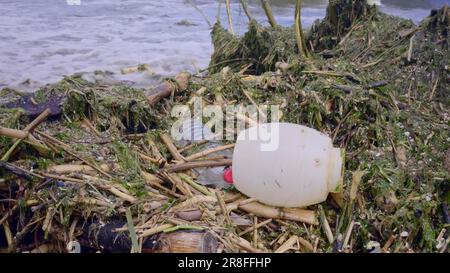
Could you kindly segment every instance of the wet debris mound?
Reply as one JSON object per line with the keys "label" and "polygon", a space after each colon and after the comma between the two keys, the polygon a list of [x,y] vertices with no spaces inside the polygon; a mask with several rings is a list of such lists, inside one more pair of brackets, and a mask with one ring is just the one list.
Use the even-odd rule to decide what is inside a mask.
{"label": "wet debris mound", "polygon": [[[233,36],[217,23],[213,30],[214,55],[207,75],[192,75],[181,73],[153,88],[141,89],[124,86],[109,86],[86,81],[77,76],[67,77],[58,84],[47,86],[30,95],[7,89],[1,91],[0,112],[0,252],[9,252],[292,252],[448,252],[450,187],[450,125],[448,77],[449,43],[449,7],[435,10],[418,27],[408,20],[386,15],[360,1],[330,1],[326,18],[314,26],[308,35],[311,57],[300,57],[293,28],[263,27],[254,21],[250,22],[249,32],[241,37]],[[200,183],[200,169],[231,166],[231,158],[217,152],[232,149],[234,143],[180,142],[171,137],[171,126],[176,119],[170,115],[175,106],[182,104],[193,110],[195,97],[205,104],[219,105],[221,110],[234,104],[263,105],[280,105],[281,121],[306,125],[329,135],[336,146],[345,149],[345,172],[342,192],[331,195],[325,203],[304,208],[278,208],[264,205],[240,193],[232,187],[220,188]],[[256,117],[240,117],[249,125],[257,123]],[[238,134],[235,127],[229,134]]]}

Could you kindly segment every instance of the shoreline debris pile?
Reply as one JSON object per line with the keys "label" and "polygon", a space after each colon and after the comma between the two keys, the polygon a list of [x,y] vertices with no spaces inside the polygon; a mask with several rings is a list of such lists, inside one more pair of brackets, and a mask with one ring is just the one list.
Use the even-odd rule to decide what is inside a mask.
{"label": "shoreline debris pile", "polygon": [[[279,252],[448,252],[449,234],[450,175],[449,48],[450,9],[446,6],[434,11],[418,27],[408,20],[386,15],[362,1],[331,0],[325,18],[302,37],[311,56],[299,54],[295,28],[263,27],[251,20],[248,32],[242,37],[234,36],[217,24],[213,28],[212,37],[215,50],[207,76],[182,73],[150,90],[119,86],[107,86],[86,81],[76,76],[67,77],[58,84],[47,86],[30,95],[6,88],[0,91],[0,252]],[[196,168],[231,166],[231,159],[214,153],[220,150],[231,149],[233,142],[225,141],[219,147],[205,148],[206,141],[182,145],[170,137],[170,127],[176,119],[170,116],[174,105],[191,105],[194,97],[201,98],[204,103],[219,105],[222,109],[231,104],[280,105],[283,121],[309,126],[330,136],[335,147],[346,149],[342,192],[330,195],[326,202],[306,208],[281,208],[264,205],[243,195],[233,188],[217,189],[197,183]],[[256,123],[250,117],[244,118],[248,125]]]}

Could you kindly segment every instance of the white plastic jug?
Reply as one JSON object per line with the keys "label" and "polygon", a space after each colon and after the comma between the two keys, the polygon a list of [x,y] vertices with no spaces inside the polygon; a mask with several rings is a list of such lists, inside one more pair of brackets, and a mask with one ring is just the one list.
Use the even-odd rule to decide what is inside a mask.
{"label": "white plastic jug", "polygon": [[314,129],[300,125],[287,123],[265,123],[242,131],[239,135],[234,149],[233,162],[233,179],[235,187],[247,196],[255,198],[261,202],[270,205],[284,207],[303,207],[325,201],[329,192],[337,192],[341,190],[343,170],[344,153],[342,149],[333,148],[332,140],[327,136]]}

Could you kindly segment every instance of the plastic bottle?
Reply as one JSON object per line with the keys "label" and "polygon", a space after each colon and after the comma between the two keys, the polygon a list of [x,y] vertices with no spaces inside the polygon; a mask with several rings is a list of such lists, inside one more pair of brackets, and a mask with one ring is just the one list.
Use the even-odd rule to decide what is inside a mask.
{"label": "plastic bottle", "polygon": [[241,132],[238,137],[234,151],[233,160],[233,178],[235,187],[241,192],[262,202],[269,205],[284,207],[303,207],[325,201],[329,192],[340,192],[342,181],[344,154],[342,149],[334,148],[330,138],[316,130],[301,125],[286,123],[266,123],[248,129]]}
{"label": "plastic bottle", "polygon": [[[218,147],[220,144],[214,141],[214,136],[210,129],[206,126],[202,124],[201,120],[197,119],[187,119],[182,123],[181,130],[181,134],[182,138],[180,142],[181,147],[190,143],[198,143],[203,140],[209,140],[211,141],[203,145],[201,149],[206,150]],[[197,182],[204,185],[214,186],[216,188],[225,188],[231,185],[224,180],[224,167],[214,167],[210,168],[197,168],[193,170],[198,173]],[[232,150],[225,150],[206,156],[208,157],[221,156],[232,157]]]}

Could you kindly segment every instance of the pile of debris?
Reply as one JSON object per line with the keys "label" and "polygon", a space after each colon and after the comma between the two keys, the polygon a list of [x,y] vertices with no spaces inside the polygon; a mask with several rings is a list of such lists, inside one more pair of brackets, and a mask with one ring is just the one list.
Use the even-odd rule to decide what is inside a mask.
{"label": "pile of debris", "polygon": [[[308,59],[299,54],[294,29],[277,26],[263,27],[253,20],[244,37],[233,36],[217,23],[212,32],[215,49],[207,76],[182,73],[151,90],[117,86],[106,86],[86,81],[77,76],[67,77],[56,85],[49,85],[30,95],[7,89],[1,90],[0,125],[0,251],[19,252],[281,252],[445,252],[449,243],[448,226],[450,219],[447,206],[450,202],[450,145],[449,80],[450,11],[447,6],[435,11],[418,26],[407,20],[386,15],[362,1],[330,1],[325,20],[317,23],[306,36],[308,48],[313,54]],[[230,141],[210,149],[207,141],[182,143],[171,138],[170,129],[174,121],[171,112],[175,105],[193,106],[193,97],[222,108],[234,103],[281,106],[282,121],[306,125],[329,135],[336,146],[346,149],[344,187],[341,193],[331,195],[327,202],[306,208],[280,208],[264,205],[239,193],[234,187],[216,188],[199,184],[197,168],[231,166],[231,159],[216,152],[234,148]],[[247,125],[256,123],[247,116]]]}

